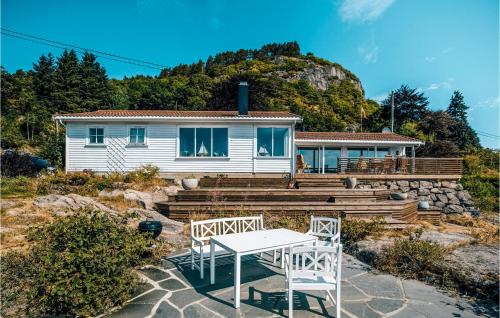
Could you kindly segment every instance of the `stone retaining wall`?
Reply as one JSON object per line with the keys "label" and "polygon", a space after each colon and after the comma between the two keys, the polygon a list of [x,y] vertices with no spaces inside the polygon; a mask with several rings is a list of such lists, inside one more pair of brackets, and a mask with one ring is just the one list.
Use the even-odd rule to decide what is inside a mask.
{"label": "stone retaining wall", "polygon": [[475,205],[468,191],[463,188],[462,184],[458,181],[419,180],[376,181],[374,180],[358,180],[358,188],[373,189],[389,189],[393,192],[399,192],[408,193],[409,199],[417,199],[421,201],[428,201],[430,205],[441,209],[445,213],[469,213],[473,215],[479,215],[479,210]]}

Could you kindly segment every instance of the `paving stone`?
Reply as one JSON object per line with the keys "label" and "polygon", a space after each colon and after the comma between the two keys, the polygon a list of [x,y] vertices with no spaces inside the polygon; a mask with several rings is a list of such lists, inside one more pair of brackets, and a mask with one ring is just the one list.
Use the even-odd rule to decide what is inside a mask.
{"label": "paving stone", "polygon": [[153,316],[153,318],[180,318],[182,317],[182,313],[177,309],[167,302],[163,301],[159,306],[156,311],[156,312]]}
{"label": "paving stone", "polygon": [[167,273],[156,268],[144,268],[139,271],[143,274],[154,281],[159,281],[168,278],[170,275]]}
{"label": "paving stone", "polygon": [[412,300],[425,301],[431,303],[442,303],[445,305],[453,302],[453,299],[437,291],[435,287],[427,285],[421,282],[414,280],[402,280],[402,283],[404,290],[406,298]]}
{"label": "paving stone", "polygon": [[131,301],[130,303],[133,304],[155,304],[168,292],[166,291],[157,289],[150,292],[138,298]]}
{"label": "paving stone", "polygon": [[185,287],[179,280],[175,279],[167,279],[167,280],[160,283],[159,282],[160,287],[164,288],[168,290],[172,291],[185,288]]}
{"label": "paving stone", "polygon": [[219,318],[221,317],[217,315],[208,310],[202,306],[198,304],[194,304],[184,309],[183,314],[184,312],[184,317],[195,318]]}
{"label": "paving stone", "polygon": [[406,308],[401,311],[393,315],[391,315],[391,318],[430,318],[410,308]]}
{"label": "paving stone", "polygon": [[405,304],[404,300],[391,299],[375,298],[368,302],[368,305],[375,310],[379,312],[386,314],[393,312],[401,308]]}
{"label": "paving stone", "polygon": [[342,305],[342,308],[348,312],[360,318],[376,318],[381,317],[380,315],[368,307],[366,303],[361,302],[358,302],[354,303],[346,303]]}
{"label": "paving stone", "polygon": [[341,285],[341,301],[353,301],[358,300],[369,299],[369,297],[365,295],[358,289],[352,286],[347,286]]}
{"label": "paving stone", "polygon": [[401,290],[399,286],[397,278],[391,275],[375,275],[370,273],[365,275],[357,277],[350,280],[352,284],[364,291],[366,294],[377,297],[384,297],[397,298],[402,299],[403,295]]}
{"label": "paving stone", "polygon": [[446,306],[423,302],[419,302],[417,303],[413,302],[413,303],[408,304],[408,308],[419,313],[428,317],[437,318],[443,318],[454,317],[459,318],[480,317],[457,307],[453,305]]}
{"label": "paving stone", "polygon": [[182,290],[173,292],[172,296],[169,297],[169,301],[175,305],[180,308],[182,308],[188,304],[192,303],[198,300],[202,299],[206,296],[197,292],[196,290],[192,289],[188,289],[186,290]]}
{"label": "paving stone", "polygon": [[143,283],[141,283],[139,287],[133,293],[131,298],[134,298],[141,294],[145,293],[145,292],[153,289],[155,287],[149,283],[145,282]]}
{"label": "paving stone", "polygon": [[125,306],[117,311],[112,313],[107,317],[114,318],[143,318],[150,315],[151,312],[154,306],[155,305],[149,304],[128,304]]}

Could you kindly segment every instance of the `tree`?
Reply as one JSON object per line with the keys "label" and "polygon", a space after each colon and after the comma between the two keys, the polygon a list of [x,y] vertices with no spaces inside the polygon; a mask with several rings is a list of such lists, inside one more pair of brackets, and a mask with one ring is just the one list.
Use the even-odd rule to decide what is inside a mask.
{"label": "tree", "polygon": [[80,76],[78,58],[74,50],[69,51],[65,50],[57,60],[57,66],[55,72],[54,81],[55,83],[53,96],[54,106],[57,111],[63,113],[82,111],[80,95],[80,82],[81,78]]}
{"label": "tree", "polygon": [[96,60],[96,56],[90,53],[86,52],[83,56],[79,66],[80,92],[80,108],[85,111],[96,111],[94,110],[109,108],[111,101],[111,90],[106,73],[106,71]]}
{"label": "tree", "polygon": [[451,117],[455,119],[456,123],[452,129],[455,142],[462,151],[468,148],[475,148],[480,147],[479,139],[476,133],[470,126],[467,119],[467,110],[470,108],[465,104],[463,95],[458,91],[454,91],[454,92],[451,98],[450,103],[446,111]]}
{"label": "tree", "polygon": [[[423,93],[414,88],[411,88],[406,85],[402,85],[399,89],[394,92],[394,132],[400,132],[400,128],[403,123],[407,121],[420,121],[428,111],[427,107],[429,103],[427,97],[425,97]],[[381,127],[373,127],[378,130],[385,126],[390,127],[391,121],[391,94],[381,103],[381,110],[379,116],[379,122],[376,126],[384,125]]]}

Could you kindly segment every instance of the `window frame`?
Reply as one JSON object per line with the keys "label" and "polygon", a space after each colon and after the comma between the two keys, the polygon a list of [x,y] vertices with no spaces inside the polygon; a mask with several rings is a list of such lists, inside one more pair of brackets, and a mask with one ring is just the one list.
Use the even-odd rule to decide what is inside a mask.
{"label": "window frame", "polygon": [[[254,130],[254,159],[290,159],[291,157],[292,141],[291,130],[289,125],[255,125]],[[258,152],[258,128],[272,128],[271,139],[272,144],[270,152],[271,155],[267,156],[260,156]],[[287,128],[287,140],[285,146],[285,152],[283,156],[273,156],[274,150],[274,128]]]}
{"label": "window frame", "polygon": [[[106,127],[104,126],[87,126],[86,133],[86,146],[95,147],[102,147],[107,145]],[[92,129],[102,129],[103,131],[103,142],[101,143],[92,143],[90,138],[91,138],[90,130]],[[98,136],[97,133],[96,136]]]}
{"label": "window frame", "polygon": [[[132,147],[143,147],[148,145],[147,128],[146,126],[140,125],[131,125],[127,127],[128,132],[127,137],[127,146]],[[132,143],[130,142],[131,134],[131,129],[133,129],[134,128],[140,128],[144,129],[144,143]],[[138,134],[136,137],[136,140],[137,142],[137,138]]]}
{"label": "window frame", "polygon": [[[226,160],[230,159],[231,154],[230,145],[230,135],[231,127],[224,125],[199,125],[192,124],[188,125],[177,125],[176,146],[176,151],[175,158],[181,160]],[[195,149],[194,156],[180,156],[180,128],[194,128],[194,145]],[[202,157],[196,155],[196,144],[197,140],[196,135],[196,128],[210,128],[210,145],[211,155]],[[223,128],[227,129],[227,152],[226,156],[213,156],[213,128]]]}

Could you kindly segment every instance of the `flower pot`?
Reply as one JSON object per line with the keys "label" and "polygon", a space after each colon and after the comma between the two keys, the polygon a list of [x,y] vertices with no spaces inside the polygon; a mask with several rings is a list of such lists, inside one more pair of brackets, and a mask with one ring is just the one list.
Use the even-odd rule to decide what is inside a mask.
{"label": "flower pot", "polygon": [[140,222],[138,227],[139,231],[143,233],[148,233],[152,235],[150,236],[154,239],[160,235],[163,227],[160,221],[150,220],[146,220],[148,221],[144,221]]}
{"label": "flower pot", "polygon": [[420,201],[419,200],[418,208],[422,210],[426,210],[430,208],[429,202],[424,200]]}
{"label": "flower pot", "polygon": [[181,183],[183,188],[186,190],[192,190],[197,188],[198,186],[198,179],[194,178],[189,178],[191,179],[182,179]]}
{"label": "flower pot", "polygon": [[395,193],[391,193],[391,198],[394,200],[406,200],[408,197],[408,193],[407,193],[393,192]]}
{"label": "flower pot", "polygon": [[346,180],[346,187],[349,189],[354,189],[356,187],[357,183],[357,179],[354,177],[348,177]]}

